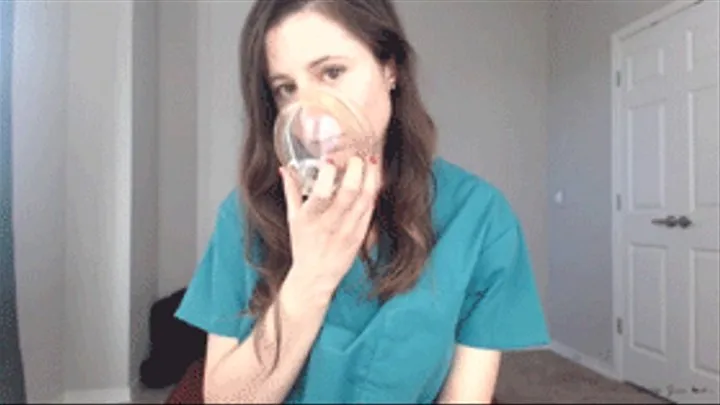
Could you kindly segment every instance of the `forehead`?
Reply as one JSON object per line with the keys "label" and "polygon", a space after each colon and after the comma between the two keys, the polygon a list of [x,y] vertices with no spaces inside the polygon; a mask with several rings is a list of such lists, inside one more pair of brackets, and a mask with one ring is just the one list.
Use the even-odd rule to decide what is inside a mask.
{"label": "forehead", "polygon": [[268,66],[270,75],[277,74],[291,73],[295,70],[303,69],[311,62],[326,56],[354,57],[363,52],[367,53],[363,44],[341,25],[320,13],[312,10],[305,10],[290,15],[269,31],[266,37],[266,43]]}

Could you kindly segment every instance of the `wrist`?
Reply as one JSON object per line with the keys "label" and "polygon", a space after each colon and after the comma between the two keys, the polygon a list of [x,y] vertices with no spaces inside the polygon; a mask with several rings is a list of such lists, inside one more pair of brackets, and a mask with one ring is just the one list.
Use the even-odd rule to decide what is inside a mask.
{"label": "wrist", "polygon": [[296,309],[303,313],[327,310],[332,300],[336,286],[326,282],[320,282],[309,280],[305,277],[300,276],[298,271],[291,269],[288,273],[280,289],[278,298],[283,309],[291,313],[296,312]]}

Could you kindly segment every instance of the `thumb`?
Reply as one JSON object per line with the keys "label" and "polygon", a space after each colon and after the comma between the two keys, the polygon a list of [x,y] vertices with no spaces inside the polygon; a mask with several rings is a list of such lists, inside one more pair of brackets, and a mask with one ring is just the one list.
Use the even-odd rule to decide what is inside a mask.
{"label": "thumb", "polygon": [[284,167],[280,167],[280,175],[282,180],[286,203],[287,215],[288,219],[293,218],[301,207],[302,203],[302,198],[300,194],[300,189],[296,180],[288,170]]}

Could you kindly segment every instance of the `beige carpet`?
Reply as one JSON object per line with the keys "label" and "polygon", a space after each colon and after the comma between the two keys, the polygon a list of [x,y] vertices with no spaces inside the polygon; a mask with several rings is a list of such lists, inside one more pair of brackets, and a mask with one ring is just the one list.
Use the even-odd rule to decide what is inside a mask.
{"label": "beige carpet", "polygon": [[508,353],[504,356],[496,391],[496,398],[499,403],[622,403],[664,404],[669,402],[642,391],[630,385],[611,380],[588,369],[547,350]]}
{"label": "beige carpet", "polygon": [[[503,404],[536,403],[620,403],[665,404],[670,403],[629,385],[608,379],[592,371],[547,350],[508,353],[504,355],[495,395],[498,403]],[[143,390],[138,393],[133,403],[148,404],[163,404],[172,388],[162,390]]]}

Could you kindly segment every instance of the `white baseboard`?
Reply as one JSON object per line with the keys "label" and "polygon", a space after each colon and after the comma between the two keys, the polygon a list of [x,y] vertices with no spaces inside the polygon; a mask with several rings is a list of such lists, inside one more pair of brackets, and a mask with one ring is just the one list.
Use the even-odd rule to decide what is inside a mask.
{"label": "white baseboard", "polygon": [[74,403],[77,404],[88,403],[123,404],[132,403],[132,391],[130,387],[126,387],[124,388],[119,388],[92,390],[85,390],[69,391],[64,394],[62,403]]}
{"label": "white baseboard", "polygon": [[559,355],[565,358],[583,366],[607,378],[614,380],[619,380],[618,375],[611,365],[596,358],[586,355],[560,342],[553,340],[550,345],[550,350]]}

